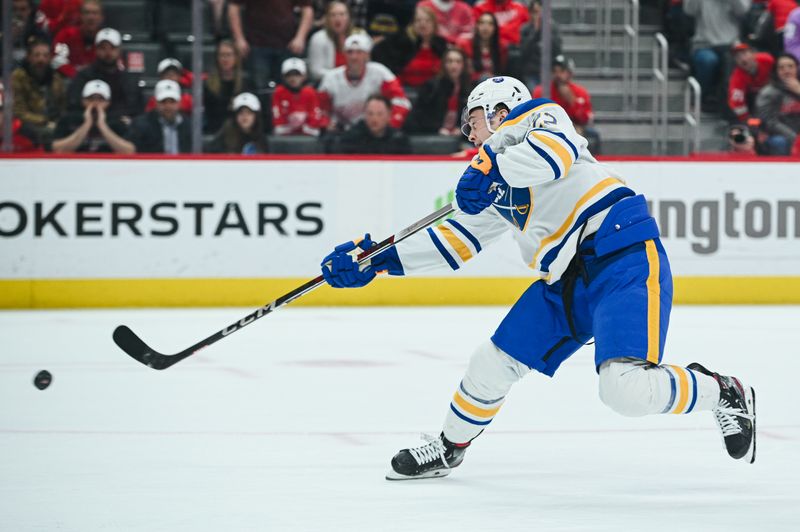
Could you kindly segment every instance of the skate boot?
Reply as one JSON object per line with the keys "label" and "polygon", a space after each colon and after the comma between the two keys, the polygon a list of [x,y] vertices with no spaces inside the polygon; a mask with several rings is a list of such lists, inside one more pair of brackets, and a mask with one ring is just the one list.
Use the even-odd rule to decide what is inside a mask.
{"label": "skate boot", "polygon": [[436,437],[423,433],[422,438],[428,442],[418,447],[400,450],[392,459],[391,464],[392,469],[386,476],[386,480],[404,480],[430,478],[447,476],[453,468],[461,464],[469,443],[463,444],[455,444],[447,440],[442,433]]}
{"label": "skate boot", "polygon": [[724,444],[729,455],[736,459],[744,459],[750,463],[755,461],[756,442],[756,427],[755,394],[753,388],[744,386],[737,378],[729,376],[723,376],[709,370],[697,363],[688,364],[688,369],[702,373],[712,377],[720,384],[720,399],[718,405],[712,410],[722,434]]}

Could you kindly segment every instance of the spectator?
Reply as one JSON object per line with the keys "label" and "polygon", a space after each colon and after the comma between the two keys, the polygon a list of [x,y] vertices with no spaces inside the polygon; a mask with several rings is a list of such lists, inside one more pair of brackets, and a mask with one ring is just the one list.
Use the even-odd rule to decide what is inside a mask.
{"label": "spectator", "polygon": [[444,56],[440,72],[435,78],[427,82],[420,90],[404,127],[405,131],[409,133],[436,134],[455,136],[461,136],[460,123],[460,112],[466,105],[467,98],[474,85],[472,79],[468,58],[462,49],[453,47],[448,49]]}
{"label": "spectator", "polygon": [[[541,51],[542,33],[542,9],[541,0],[532,0],[529,9],[530,20],[521,28],[521,40],[519,53],[521,60],[518,70],[520,79],[529,87],[534,87],[539,84],[541,76],[542,55]],[[562,42],[558,24],[551,20],[551,60],[561,54]]]}
{"label": "spectator", "polygon": [[227,0],[208,0],[208,3],[211,10],[213,25],[213,30],[216,42],[217,41],[222,38],[225,32],[225,27],[227,22],[226,17],[226,6]]}
{"label": "spectator", "polygon": [[26,46],[29,39],[36,38],[44,40],[48,40],[48,33],[37,23],[36,16],[36,10],[34,6],[33,0],[13,0],[12,5],[11,35],[12,43],[12,58],[14,63],[21,63],[25,58],[27,51]]}
{"label": "spectator", "polygon": [[736,66],[733,70],[728,85],[728,105],[731,111],[735,116],[738,123],[745,123],[750,116],[755,102],[755,96],[769,81],[774,62],[774,58],[769,53],[756,53],[747,43],[737,43],[730,49]]}
{"label": "spectator", "polygon": [[784,31],[784,51],[791,54],[800,62],[800,7],[796,7],[788,16]]}
{"label": "spectator", "polygon": [[50,65],[50,47],[48,42],[32,37],[28,44],[27,56],[21,67],[17,68],[12,75],[12,86],[14,94],[14,116],[22,121],[22,133],[38,144],[47,144],[51,142],[56,123],[64,112],[66,107],[66,85],[64,79]]}
{"label": "spectator", "polygon": [[191,152],[191,119],[182,115],[180,111],[181,89],[177,82],[165,79],[157,82],[155,87],[156,109],[135,118],[131,125],[128,138],[134,144],[136,153],[160,153],[172,155]]}
{"label": "spectator", "polygon": [[728,79],[731,69],[729,49],[738,38],[739,26],[750,6],[750,0],[684,0],[683,7],[686,14],[695,17],[696,28],[692,43],[691,63],[693,75],[701,86],[704,107],[712,111],[719,110],[720,95],[724,93],[724,81]]}
{"label": "spectator", "polygon": [[412,22],[417,0],[369,0],[367,3],[367,24],[365,28],[374,40],[375,44],[384,38],[398,33]]}
{"label": "spectator", "polygon": [[282,64],[283,83],[278,85],[272,97],[272,112],[274,132],[277,135],[298,135],[319,136],[322,117],[318,94],[313,87],[305,85],[306,77],[306,66],[304,60],[297,58],[289,58]]}
{"label": "spectator", "polygon": [[46,31],[51,35],[56,35],[64,28],[70,26],[77,26],[80,22],[80,13],[82,0],[41,0],[39,4],[38,9],[44,18]]}
{"label": "spectator", "polygon": [[755,139],[749,130],[748,126],[741,124],[737,124],[730,127],[728,133],[728,147],[729,153],[737,155],[753,156],[757,155]]}
{"label": "spectator", "polygon": [[[589,92],[582,86],[573,82],[574,65],[572,60],[560,55],[555,58],[552,65],[552,80],[550,89],[551,99],[556,103],[563,107],[572,121],[576,131],[587,139],[589,143],[588,148],[594,154],[600,153],[600,139],[599,134],[593,127],[593,111]],[[542,85],[535,87],[533,97],[539,99],[542,95]]]}
{"label": "spectator", "polygon": [[768,0],[767,5],[767,9],[772,16],[774,30],[780,42],[782,42],[786,23],[790,14],[797,6],[796,0]]}
{"label": "spectator", "polygon": [[491,13],[484,13],[478,17],[475,34],[471,40],[460,43],[460,47],[465,50],[472,63],[472,75],[474,81],[482,81],[491,77],[502,74],[506,69],[508,61],[508,51],[506,43],[501,40],[495,16]]}
{"label": "spectator", "polygon": [[499,26],[500,38],[508,44],[519,45],[521,36],[520,33],[522,27],[529,19],[529,13],[525,5],[514,0],[478,0],[474,6],[474,12],[477,19],[484,13],[490,13],[494,15]]}
{"label": "spectator", "polygon": [[474,30],[475,22],[475,17],[471,6],[461,0],[421,0],[417,6],[429,8],[435,13],[437,19],[438,35],[445,39],[450,43],[455,44],[462,40],[469,40]]}
{"label": "spectator", "polygon": [[[21,120],[14,118],[12,120],[12,151],[16,153],[23,152],[31,152],[36,150],[34,143],[27,137],[21,134],[20,131],[22,124]],[[2,146],[4,142],[4,114],[3,110],[4,106],[4,92],[2,83],[0,83],[0,146]]]}
{"label": "spectator", "polygon": [[228,40],[222,40],[217,44],[215,56],[216,60],[215,67],[207,77],[203,92],[205,125],[204,132],[217,132],[230,113],[232,99],[236,94],[252,90],[252,84],[241,66],[241,60],[233,43]]}
{"label": "spectator", "polygon": [[102,26],[104,18],[101,5],[99,0],[84,0],[80,10],[80,21],[78,25],[69,25],[62,28],[55,36],[53,44],[54,57],[54,65],[60,73],[70,78],[74,78],[79,70],[95,61],[95,41],[97,34]]}
{"label": "spectator", "polygon": [[789,155],[800,128],[800,82],[798,78],[798,60],[790,54],[782,53],[776,59],[771,80],[758,94],[756,100],[756,112],[769,136],[767,142],[768,150],[771,155]]}
{"label": "spectator", "polygon": [[[193,78],[192,72],[184,68],[180,61],[174,58],[167,58],[160,61],[157,68],[158,75],[160,80],[167,79],[177,82],[183,89],[190,89]],[[181,97],[180,106],[180,112],[190,116],[193,108],[193,99],[191,93],[183,92]],[[157,103],[154,95],[149,99],[145,108],[145,112],[149,112],[155,109]]]}
{"label": "spectator", "polygon": [[81,94],[83,110],[69,113],[61,119],[55,129],[52,150],[57,153],[108,153],[129,154],[134,152],[134,146],[123,138],[127,129],[124,123],[115,117],[109,115],[110,105],[113,97],[110,86],[103,80],[96,79],[88,82],[83,86]]}
{"label": "spectator", "polygon": [[345,40],[346,64],[330,71],[324,75],[319,88],[320,104],[323,111],[322,126],[330,130],[345,129],[349,127],[362,117],[366,101],[371,95],[380,94],[386,97],[391,103],[391,114],[390,125],[394,128],[400,128],[410,109],[410,103],[398,79],[388,68],[381,64],[369,60],[372,42],[366,34],[353,34]]}
{"label": "spectator", "polygon": [[222,128],[215,137],[208,150],[213,153],[224,153],[250,155],[267,153],[260,101],[253,93],[245,92],[236,96],[233,101],[233,116],[226,120]]}
{"label": "spectator", "polygon": [[313,34],[308,44],[308,67],[310,71],[310,77],[313,82],[318,82],[326,72],[334,68],[345,64],[345,55],[343,49],[345,39],[354,32],[361,31],[353,26],[347,5],[343,2],[334,0],[327,5],[322,29]]}
{"label": "spectator", "polygon": [[124,122],[130,123],[131,118],[142,113],[144,106],[143,96],[138,83],[138,77],[124,70],[120,63],[120,56],[121,36],[117,30],[110,28],[105,28],[96,33],[95,46],[96,57],[94,62],[79,72],[72,82],[68,91],[68,104],[71,110],[80,109],[81,105],[80,101],[82,88],[88,80],[97,79],[105,81],[111,88],[111,104],[108,110],[110,114],[119,115]]}
{"label": "spectator", "polygon": [[386,66],[399,77],[402,85],[408,87],[418,87],[436,75],[440,68],[441,58],[447,46],[447,42],[444,38],[437,35],[437,23],[435,13],[428,8],[417,6],[412,24],[404,31],[387,37],[376,45],[373,54],[373,59]]}
{"label": "spectator", "polygon": [[[695,23],[694,18],[689,16],[684,12],[682,0],[670,0],[662,2],[662,16],[664,32],[669,46],[670,63],[688,75],[691,69],[689,65],[690,61],[691,39],[695,29]],[[746,27],[752,11],[745,16],[744,26]]]}
{"label": "spectator", "polygon": [[[305,52],[306,41],[313,22],[313,11],[310,0],[274,0],[267,2],[260,0],[230,0],[228,7],[229,22],[236,47],[241,57],[248,60],[249,68],[257,88],[264,89],[270,81],[277,79],[281,63],[290,54],[301,55]],[[299,7],[301,12],[299,24],[295,23],[294,7]],[[242,8],[247,12],[242,18]]]}
{"label": "spectator", "polygon": [[410,154],[410,141],[403,132],[390,126],[392,103],[384,96],[373,95],[368,98],[364,110],[364,118],[358,122],[341,136],[334,152],[349,154]]}

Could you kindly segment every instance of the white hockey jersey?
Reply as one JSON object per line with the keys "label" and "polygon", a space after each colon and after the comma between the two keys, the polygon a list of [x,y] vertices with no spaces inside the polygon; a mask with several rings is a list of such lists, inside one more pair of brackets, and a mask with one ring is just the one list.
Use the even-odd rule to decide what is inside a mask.
{"label": "white hockey jersey", "polygon": [[391,102],[391,127],[400,128],[411,108],[411,104],[406,96],[398,78],[384,65],[376,62],[367,62],[361,79],[356,81],[348,79],[345,66],[341,66],[326,72],[322,79],[318,90],[323,111],[330,115],[330,120],[343,126],[349,127],[363,117],[365,104],[369,97],[376,94],[381,94]]}
{"label": "white hockey jersey", "polygon": [[538,277],[551,284],[560,278],[576,252],[579,235],[588,236],[599,228],[610,207],[622,198],[635,195],[617,174],[606,166],[597,162],[587,149],[587,141],[575,131],[571,121],[562,107],[548,99],[535,99],[515,107],[486,143],[497,155],[497,167],[509,186],[502,186],[494,204],[477,215],[471,215],[458,211],[453,218],[402,241],[396,247],[404,272],[410,274],[449,268],[455,270],[497,239],[506,231],[511,230],[524,260]]}

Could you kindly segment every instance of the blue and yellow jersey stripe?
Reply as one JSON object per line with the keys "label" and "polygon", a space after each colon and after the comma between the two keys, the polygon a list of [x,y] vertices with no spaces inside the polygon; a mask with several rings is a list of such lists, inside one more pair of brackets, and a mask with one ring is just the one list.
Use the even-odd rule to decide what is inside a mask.
{"label": "blue and yellow jersey stripe", "polygon": [[560,106],[553,101],[545,98],[538,98],[526,102],[515,107],[498,127],[496,131],[499,131],[505,128],[511,127],[522,122],[537,112],[549,107],[553,107],[560,108]]}
{"label": "blue and yellow jersey stripe", "polygon": [[482,248],[479,241],[476,237],[460,224],[454,220],[448,220],[434,228],[428,228],[427,231],[434,245],[442,257],[453,270],[459,269],[461,264],[465,263],[481,251]]}
{"label": "blue and yellow jersey stripe", "polygon": [[555,180],[567,175],[573,164],[578,157],[578,152],[576,147],[562,134],[544,129],[538,128],[531,130],[528,134],[526,140],[532,149],[553,168],[554,178]]}
{"label": "blue and yellow jersey stripe", "polygon": [[597,183],[581,196],[571,211],[558,229],[551,234],[543,238],[529,266],[546,274],[549,270],[549,266],[556,258],[570,236],[578,230],[589,218],[610,207],[622,198],[635,195],[632,190],[624,186],[618,178],[609,177]]}

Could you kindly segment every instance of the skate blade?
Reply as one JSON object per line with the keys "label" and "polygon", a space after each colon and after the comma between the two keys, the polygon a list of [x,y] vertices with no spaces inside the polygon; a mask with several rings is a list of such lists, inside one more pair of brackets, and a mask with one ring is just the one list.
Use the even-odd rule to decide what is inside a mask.
{"label": "skate blade", "polygon": [[756,454],[756,443],[757,439],[756,424],[755,394],[755,391],[751,386],[746,394],[746,399],[748,410],[753,416],[752,423],[753,437],[751,446],[747,454],[743,458],[751,464],[754,463]]}
{"label": "skate blade", "polygon": [[389,471],[385,476],[386,480],[394,481],[415,480],[444,477],[450,474],[451,469],[442,469],[431,471],[418,475],[405,475],[398,473],[393,470]]}

